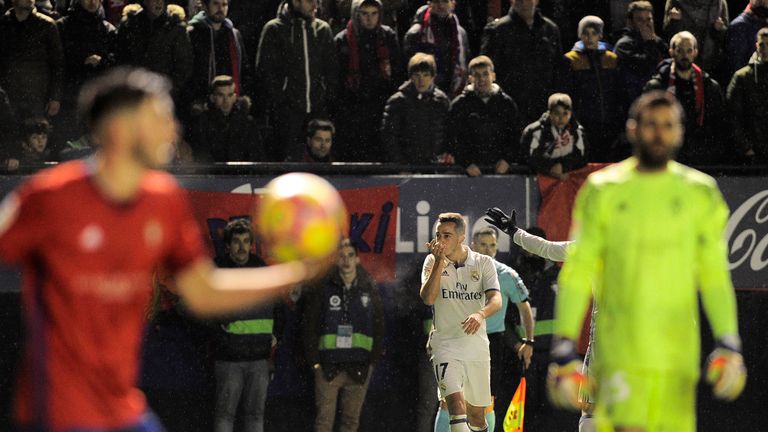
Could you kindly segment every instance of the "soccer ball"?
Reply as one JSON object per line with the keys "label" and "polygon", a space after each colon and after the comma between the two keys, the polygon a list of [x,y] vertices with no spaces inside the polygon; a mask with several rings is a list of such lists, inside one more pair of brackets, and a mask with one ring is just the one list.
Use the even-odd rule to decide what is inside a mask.
{"label": "soccer ball", "polygon": [[340,239],[348,233],[348,220],[346,208],[338,192],[330,183],[318,176],[307,173],[288,173],[280,176],[269,182],[261,199],[256,208],[254,220],[258,224],[256,228],[274,260],[280,262],[307,259],[321,259],[337,251]]}

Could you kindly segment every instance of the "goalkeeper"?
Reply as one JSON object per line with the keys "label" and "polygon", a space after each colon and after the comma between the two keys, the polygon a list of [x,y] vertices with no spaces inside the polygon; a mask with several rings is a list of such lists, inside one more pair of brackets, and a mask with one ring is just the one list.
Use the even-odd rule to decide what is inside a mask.
{"label": "goalkeeper", "polygon": [[706,377],[718,399],[733,400],[743,391],[746,379],[737,324],[735,297],[728,269],[723,231],[727,220],[728,210],[714,180],[706,175],[671,160],[683,142],[682,109],[673,95],[663,92],[648,92],[632,105],[626,131],[628,139],[633,143],[635,156],[591,175],[578,196],[574,210],[572,233],[573,244],[569,247],[567,260],[560,274],[554,334],[560,338],[554,343],[548,385],[551,399],[560,406],[576,408],[578,375],[575,341],[594,285],[596,303],[600,311],[595,327],[598,341],[591,371],[595,378],[595,415],[598,431],[645,432],[668,430],[691,432],[696,431],[695,408],[695,389],[699,374],[698,292],[717,341],[717,347],[710,357]]}

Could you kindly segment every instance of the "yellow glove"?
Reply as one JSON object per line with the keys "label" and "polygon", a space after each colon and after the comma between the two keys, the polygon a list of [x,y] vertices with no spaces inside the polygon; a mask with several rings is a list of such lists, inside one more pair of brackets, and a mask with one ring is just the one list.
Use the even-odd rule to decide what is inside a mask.
{"label": "yellow glove", "polygon": [[548,369],[547,382],[547,390],[549,398],[553,405],[559,408],[573,410],[577,410],[581,408],[581,404],[579,400],[579,391],[581,384],[586,386],[585,377],[581,372],[582,368],[582,363],[576,354],[575,349],[575,345],[572,340],[562,339],[555,343],[551,355],[553,360]]}
{"label": "yellow glove", "polygon": [[713,386],[713,393],[716,398],[731,401],[735,400],[742,392],[746,384],[747,374],[742,355],[738,351],[729,349],[724,347],[718,347],[712,352],[708,358],[706,377],[707,382]]}

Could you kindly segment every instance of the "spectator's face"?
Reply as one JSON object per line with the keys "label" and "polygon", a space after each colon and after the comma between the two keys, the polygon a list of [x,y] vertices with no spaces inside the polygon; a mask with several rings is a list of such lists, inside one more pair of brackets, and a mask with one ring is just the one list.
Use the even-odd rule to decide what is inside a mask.
{"label": "spectator's face", "polygon": [[512,0],[513,8],[518,14],[523,15],[532,15],[534,12],[538,4],[538,0]]}
{"label": "spectator's face", "polygon": [[431,0],[430,5],[432,13],[437,16],[442,18],[446,17],[450,15],[454,8],[454,4],[453,0]]}
{"label": "spectator's face", "polygon": [[337,265],[341,274],[351,274],[356,271],[356,267],[359,262],[359,259],[356,253],[354,248],[350,246],[342,246],[339,251],[339,255]]}
{"label": "spectator's face", "polygon": [[683,134],[683,128],[678,113],[673,107],[659,106],[642,111],[638,123],[630,119],[627,123],[627,138],[634,144],[636,153],[643,164],[650,167],[661,167],[672,158],[682,142]]}
{"label": "spectator's face", "polygon": [[458,234],[456,230],[456,224],[453,222],[445,222],[441,223],[438,223],[436,230],[435,239],[444,245],[444,254],[449,257],[460,251],[461,244],[463,243],[465,237],[464,234]]}
{"label": "spectator's face", "polygon": [[208,4],[205,9],[207,15],[213,22],[220,23],[224,22],[228,14],[228,0],[210,0]]}
{"label": "spectator's face", "polygon": [[360,24],[364,30],[373,30],[377,27],[379,23],[380,15],[379,8],[373,5],[367,5],[360,7],[358,12],[360,19]]}
{"label": "spectator's face", "polygon": [[230,114],[237,99],[237,95],[235,92],[235,86],[233,84],[228,86],[215,86],[213,92],[210,97],[211,101],[214,105],[214,106],[225,114]]}
{"label": "spectator's face", "polygon": [[674,48],[670,48],[670,54],[674,60],[675,66],[678,71],[686,71],[690,69],[698,53],[698,51],[693,40],[685,38],[677,41],[677,42]]}
{"label": "spectator's face", "polygon": [[633,12],[629,25],[633,30],[639,31],[644,28],[649,30],[653,29],[654,25],[653,16],[652,11],[642,10],[644,11],[637,11]]}
{"label": "spectator's face", "polygon": [[33,150],[33,152],[38,153],[43,153],[47,147],[48,135],[43,133],[34,133],[28,137],[27,141],[29,148]]}
{"label": "spectator's face", "polygon": [[569,122],[571,118],[572,114],[571,109],[558,105],[549,110],[549,117],[553,125],[559,129],[563,129]]}
{"label": "spectator's face", "polygon": [[173,102],[168,98],[151,97],[147,99],[137,110],[131,120],[130,135],[130,140],[133,144],[132,151],[134,160],[139,164],[148,168],[156,168],[168,163],[173,156],[174,144],[177,138],[177,124],[173,112]]}
{"label": "spectator's face", "polygon": [[491,89],[496,77],[494,72],[488,67],[476,67],[472,69],[470,76],[471,81],[475,88],[477,92],[484,94],[490,93]]}
{"label": "spectator's face", "polygon": [[495,235],[484,234],[475,236],[471,245],[472,250],[481,254],[486,255],[491,257],[495,257],[497,252],[497,240]]}
{"label": "spectator's face", "polygon": [[751,3],[753,7],[768,7],[768,0],[752,0]]}
{"label": "spectator's face", "polygon": [[756,42],[756,51],[758,55],[762,61],[768,61],[768,34],[758,38]]}
{"label": "spectator's face", "polygon": [[99,9],[101,1],[99,0],[80,0],[80,5],[81,3],[82,8],[91,13],[96,13]]}
{"label": "spectator's face", "polygon": [[586,27],[582,33],[580,38],[584,45],[586,49],[591,50],[597,50],[599,42],[602,36],[594,27]]}
{"label": "spectator's face", "polygon": [[317,6],[317,0],[291,0],[295,11],[306,17],[310,18],[314,18],[316,16]]}
{"label": "spectator's face", "polygon": [[315,157],[321,159],[327,157],[331,151],[332,143],[332,135],[331,131],[323,130],[317,130],[311,138],[310,137],[308,143],[310,151]]}
{"label": "spectator's face", "polygon": [[435,79],[434,75],[429,72],[418,71],[411,74],[410,79],[413,83],[416,89],[420,93],[426,93],[431,87]]}
{"label": "spectator's face", "polygon": [[34,0],[13,0],[12,2],[13,6],[15,9],[32,11],[31,10],[33,9],[34,5]]}
{"label": "spectator's face", "polygon": [[158,17],[164,13],[165,9],[165,0],[144,0],[144,5],[143,7],[152,18]]}
{"label": "spectator's face", "polygon": [[239,265],[244,265],[248,262],[250,249],[251,249],[251,242],[252,238],[250,233],[244,232],[246,233],[235,233],[230,241],[227,245],[228,253],[233,262]]}

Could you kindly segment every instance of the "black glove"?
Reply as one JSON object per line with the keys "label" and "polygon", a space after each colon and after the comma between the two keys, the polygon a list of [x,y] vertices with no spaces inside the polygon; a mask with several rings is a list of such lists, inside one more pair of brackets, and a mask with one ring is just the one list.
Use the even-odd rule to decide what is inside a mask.
{"label": "black glove", "polygon": [[485,210],[488,217],[484,218],[484,220],[507,234],[511,237],[519,229],[516,225],[516,213],[513,209],[510,217],[497,207],[493,207],[495,208]]}

